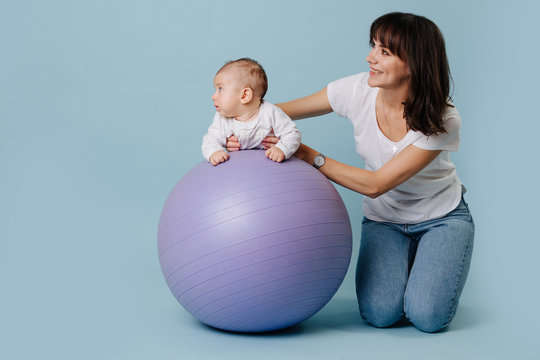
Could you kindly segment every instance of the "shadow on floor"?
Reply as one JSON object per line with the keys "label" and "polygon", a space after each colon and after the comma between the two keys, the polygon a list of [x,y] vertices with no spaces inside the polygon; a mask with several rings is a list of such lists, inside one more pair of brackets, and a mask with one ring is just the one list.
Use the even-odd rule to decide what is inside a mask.
{"label": "shadow on floor", "polygon": [[421,334],[433,335],[456,331],[471,329],[484,324],[490,321],[491,315],[481,309],[469,306],[459,306],[454,318],[448,327],[436,333],[430,334],[425,333],[415,328],[413,324],[404,318],[389,328],[381,329],[376,328],[370,325],[361,318],[356,299],[347,299],[339,298],[333,300],[324,308],[318,313],[306,321],[298,325],[304,332],[321,331],[325,329],[333,329],[348,332],[361,333],[365,332],[384,331],[391,333],[395,331],[401,334],[405,334],[404,330],[412,335]]}
{"label": "shadow on floor", "polygon": [[330,329],[338,329],[342,331],[347,331],[356,332],[371,328],[362,319],[357,309],[357,304],[355,299],[348,299],[334,298],[324,308],[310,318],[301,323],[285,329],[270,332],[252,333],[245,333],[231,332],[215,329],[216,331],[238,335],[265,337],[286,337],[309,334],[327,331]]}
{"label": "shadow on floor", "polygon": [[447,328],[437,333],[431,334],[425,333],[415,328],[408,320],[404,319],[389,328],[381,329],[371,326],[362,319],[359,312],[356,299],[340,298],[334,298],[322,309],[318,313],[301,323],[285,329],[270,332],[252,333],[244,333],[232,332],[215,329],[201,323],[201,325],[222,333],[228,333],[236,335],[263,337],[287,337],[333,331],[337,330],[350,333],[361,333],[382,331],[389,335],[410,336],[414,337],[426,335],[435,335],[447,332],[464,330],[473,328],[488,321],[488,315],[484,312],[476,308],[464,306],[460,306],[453,321]]}

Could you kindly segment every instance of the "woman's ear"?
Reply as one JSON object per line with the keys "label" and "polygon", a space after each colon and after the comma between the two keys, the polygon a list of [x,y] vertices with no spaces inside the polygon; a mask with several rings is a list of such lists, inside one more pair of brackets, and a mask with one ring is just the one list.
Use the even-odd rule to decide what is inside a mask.
{"label": "woman's ear", "polygon": [[246,104],[250,102],[253,98],[253,90],[250,88],[245,88],[242,90],[241,97],[241,102],[242,104]]}

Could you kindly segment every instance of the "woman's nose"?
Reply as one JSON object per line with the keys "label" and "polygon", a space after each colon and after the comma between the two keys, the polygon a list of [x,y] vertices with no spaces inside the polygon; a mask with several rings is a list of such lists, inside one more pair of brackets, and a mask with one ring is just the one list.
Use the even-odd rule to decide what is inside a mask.
{"label": "woman's nose", "polygon": [[366,58],[366,61],[371,64],[372,63],[376,62],[376,60],[374,56],[374,48],[372,48],[370,52],[368,54]]}

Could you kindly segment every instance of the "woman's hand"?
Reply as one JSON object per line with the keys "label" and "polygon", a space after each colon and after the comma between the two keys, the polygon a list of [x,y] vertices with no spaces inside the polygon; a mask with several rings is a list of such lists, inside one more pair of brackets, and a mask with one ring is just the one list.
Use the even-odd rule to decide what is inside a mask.
{"label": "woman's hand", "polygon": [[240,144],[237,137],[234,135],[232,135],[227,138],[226,147],[227,151],[231,152],[240,150]]}
{"label": "woman's hand", "polygon": [[[241,146],[238,139],[235,135],[231,135],[231,136],[227,138],[226,147],[227,151],[232,152],[241,150]],[[265,150],[269,149],[279,142],[279,138],[274,136],[273,129],[272,131],[268,136],[264,138],[261,144],[262,144]]]}
{"label": "woman's hand", "polygon": [[272,129],[268,136],[265,137],[261,143],[265,150],[267,150],[274,146],[279,142],[279,138],[274,135],[273,129]]}

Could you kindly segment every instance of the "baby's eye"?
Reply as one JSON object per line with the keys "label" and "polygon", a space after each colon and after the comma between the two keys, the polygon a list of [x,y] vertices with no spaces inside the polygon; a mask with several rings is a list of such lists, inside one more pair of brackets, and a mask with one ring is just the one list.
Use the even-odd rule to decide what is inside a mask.
{"label": "baby's eye", "polygon": [[223,91],[223,88],[219,87],[221,88],[218,88],[218,91],[221,92]]}

